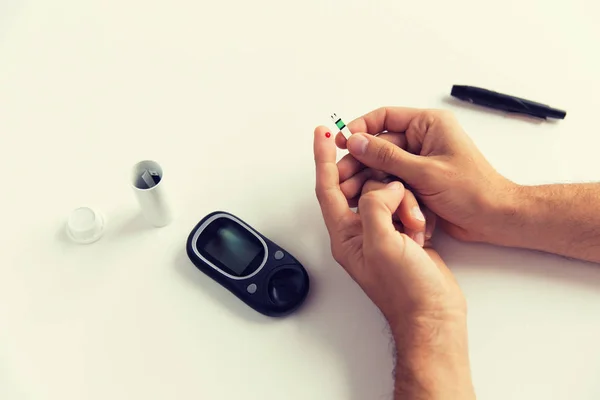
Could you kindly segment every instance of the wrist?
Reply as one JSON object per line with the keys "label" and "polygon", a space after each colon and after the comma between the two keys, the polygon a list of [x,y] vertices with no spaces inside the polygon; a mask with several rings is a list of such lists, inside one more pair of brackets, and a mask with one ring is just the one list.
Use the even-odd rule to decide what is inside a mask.
{"label": "wrist", "polygon": [[504,186],[488,200],[483,212],[484,217],[483,230],[480,241],[498,245],[514,247],[522,247],[518,244],[522,242],[525,234],[523,228],[530,213],[530,205],[526,193],[527,187],[516,184],[512,182]]}
{"label": "wrist", "polygon": [[425,398],[430,399],[475,399],[471,379],[468,346],[466,315],[457,316],[442,319],[427,317],[412,318],[403,329],[396,329],[394,336],[397,350],[396,379],[395,391],[396,398],[417,399]]}

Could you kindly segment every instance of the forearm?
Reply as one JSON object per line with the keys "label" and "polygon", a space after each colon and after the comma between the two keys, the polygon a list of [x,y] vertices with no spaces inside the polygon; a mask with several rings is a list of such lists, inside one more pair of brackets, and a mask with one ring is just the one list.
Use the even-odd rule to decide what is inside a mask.
{"label": "forearm", "polygon": [[399,330],[395,336],[397,351],[397,359],[395,373],[395,400],[470,400],[475,399],[471,378],[468,350],[466,320],[458,320],[451,322],[443,322],[420,319],[412,322],[408,328]]}
{"label": "forearm", "polygon": [[536,186],[520,186],[515,188],[514,193],[507,197],[508,201],[500,206],[499,219],[495,225],[502,228],[491,236],[491,242],[506,246],[526,248],[544,251],[589,261],[600,262],[600,184],[563,184]]}

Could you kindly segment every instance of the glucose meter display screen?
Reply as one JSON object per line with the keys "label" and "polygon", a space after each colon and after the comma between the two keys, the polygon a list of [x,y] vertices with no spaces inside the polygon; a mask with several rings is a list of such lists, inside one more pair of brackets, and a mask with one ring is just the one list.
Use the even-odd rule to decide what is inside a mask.
{"label": "glucose meter display screen", "polygon": [[[210,224],[200,236],[198,243],[198,247],[202,252],[207,254],[219,263],[219,267],[225,267],[226,272],[231,273],[237,276],[243,276],[249,274],[258,267],[257,263],[262,261],[262,257],[257,261],[257,256],[261,255],[264,251],[264,247],[257,237],[234,221],[228,218],[218,218]],[[255,268],[248,268],[252,265]]]}

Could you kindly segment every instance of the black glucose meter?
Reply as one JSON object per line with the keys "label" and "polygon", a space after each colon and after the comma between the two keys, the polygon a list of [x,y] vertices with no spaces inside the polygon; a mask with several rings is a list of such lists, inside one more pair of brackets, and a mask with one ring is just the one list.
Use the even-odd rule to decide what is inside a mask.
{"label": "black glucose meter", "polygon": [[218,211],[206,216],[197,224],[188,237],[186,249],[189,258],[197,268],[226,288],[253,309],[267,316],[283,316],[296,310],[304,301],[309,291],[309,277],[303,266],[288,252],[261,234],[237,217],[229,213]]}

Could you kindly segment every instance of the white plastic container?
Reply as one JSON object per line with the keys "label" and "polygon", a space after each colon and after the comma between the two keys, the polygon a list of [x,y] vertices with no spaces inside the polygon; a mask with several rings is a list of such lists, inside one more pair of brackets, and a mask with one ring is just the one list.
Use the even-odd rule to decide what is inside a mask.
{"label": "white plastic container", "polygon": [[150,160],[139,161],[133,168],[131,176],[131,183],[143,215],[148,222],[156,227],[162,227],[168,225],[172,220],[172,213],[164,187],[164,182],[163,169],[157,162]]}
{"label": "white plastic container", "polygon": [[89,207],[80,207],[72,211],[66,223],[66,231],[67,235],[73,242],[81,244],[87,244],[95,242],[102,237],[105,225],[105,219],[101,213]]}

